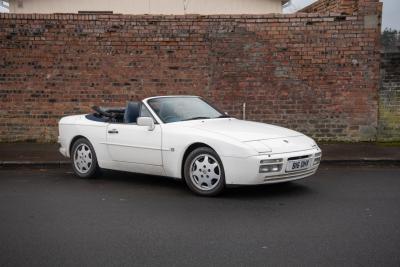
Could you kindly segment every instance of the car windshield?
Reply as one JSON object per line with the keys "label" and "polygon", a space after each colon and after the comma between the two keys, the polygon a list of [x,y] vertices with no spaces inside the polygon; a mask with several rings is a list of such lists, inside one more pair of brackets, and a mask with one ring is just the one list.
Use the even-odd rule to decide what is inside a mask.
{"label": "car windshield", "polygon": [[196,97],[162,97],[151,99],[147,102],[153,110],[164,123],[192,120],[201,119],[212,119],[219,118],[228,117],[216,109],[200,98]]}

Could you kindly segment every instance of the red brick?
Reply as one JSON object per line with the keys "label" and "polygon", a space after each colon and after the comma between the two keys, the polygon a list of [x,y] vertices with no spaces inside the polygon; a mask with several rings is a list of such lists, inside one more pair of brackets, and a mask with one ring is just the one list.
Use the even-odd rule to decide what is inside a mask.
{"label": "red brick", "polygon": [[[92,105],[121,106],[128,100],[163,94],[193,94],[203,96],[234,116],[241,117],[242,105],[246,101],[247,119],[279,124],[304,132],[321,140],[341,140],[346,141],[371,140],[375,138],[368,129],[377,127],[377,96],[379,81],[379,41],[380,29],[364,29],[364,14],[380,14],[381,7],[377,0],[336,0],[335,9],[328,5],[325,10],[318,6],[318,13],[205,16],[193,15],[181,16],[85,15],[71,14],[38,16],[2,14],[0,20],[0,125],[1,141],[19,141],[24,140],[55,141],[57,136],[57,122],[60,117],[71,114],[89,112]],[[344,9],[350,16],[340,15]]]}

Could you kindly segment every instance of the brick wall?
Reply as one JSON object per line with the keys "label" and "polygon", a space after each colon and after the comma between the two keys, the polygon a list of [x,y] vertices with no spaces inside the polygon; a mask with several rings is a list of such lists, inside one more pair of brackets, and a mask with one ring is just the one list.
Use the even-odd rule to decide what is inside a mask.
{"label": "brick wall", "polygon": [[381,85],[379,93],[379,121],[378,136],[380,141],[400,141],[400,52],[394,52],[392,53],[386,53],[382,55],[381,76]]}
{"label": "brick wall", "polygon": [[364,4],[357,7],[359,13],[346,16],[336,13],[310,14],[302,13],[283,15],[158,16],[104,15],[71,15],[0,14],[0,141],[32,140],[37,141],[55,141],[57,136],[57,121],[61,116],[89,112],[92,104],[124,106],[126,100],[166,94],[193,94],[203,96],[231,114],[241,118],[242,104],[246,101],[248,119],[277,124],[299,130],[320,140],[338,140],[347,141],[372,140],[376,139],[379,67],[380,2],[361,0]]}

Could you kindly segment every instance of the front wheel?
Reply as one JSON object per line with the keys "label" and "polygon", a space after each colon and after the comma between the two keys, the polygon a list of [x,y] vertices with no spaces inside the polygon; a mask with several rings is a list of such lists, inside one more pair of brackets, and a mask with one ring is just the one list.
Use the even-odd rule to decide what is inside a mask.
{"label": "front wheel", "polygon": [[97,159],[94,149],[90,142],[85,138],[80,138],[75,141],[73,145],[71,150],[72,164],[75,174],[82,178],[93,178],[98,174],[99,170]]}
{"label": "front wheel", "polygon": [[223,166],[221,161],[218,155],[215,151],[208,147],[201,147],[194,150],[190,153],[186,159],[184,167],[184,178],[188,186],[191,190],[197,194],[205,196],[213,196],[217,195],[222,192],[225,186],[225,178]]}

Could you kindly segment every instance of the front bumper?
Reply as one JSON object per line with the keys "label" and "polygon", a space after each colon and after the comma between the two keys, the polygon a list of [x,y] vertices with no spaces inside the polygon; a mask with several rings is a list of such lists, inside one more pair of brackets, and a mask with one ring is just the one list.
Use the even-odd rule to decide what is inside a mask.
{"label": "front bumper", "polygon": [[67,149],[66,148],[64,140],[59,136],[58,137],[58,141],[57,141],[60,145],[59,152],[65,157],[69,157],[69,154]]}
{"label": "front bumper", "polygon": [[[252,156],[247,158],[221,157],[224,167],[226,184],[235,185],[246,185],[269,184],[291,181],[304,178],[314,174],[317,170],[319,165],[318,161],[314,166],[315,154],[322,152],[318,147],[312,149],[300,151],[276,154]],[[303,156],[309,156],[311,163],[306,169],[295,171],[286,171],[288,159],[294,157],[300,157]],[[283,164],[281,170],[277,172],[261,173],[259,171],[261,160],[270,160],[273,159],[283,159]]]}

